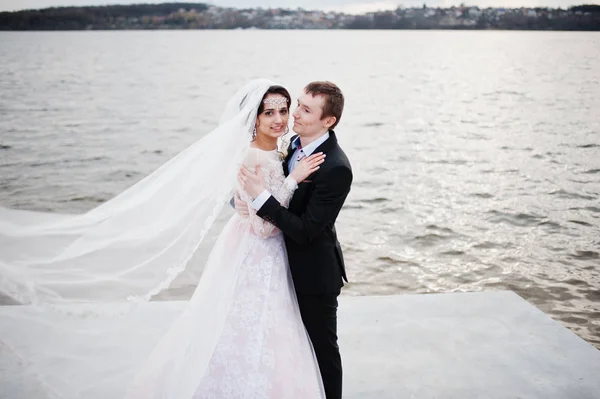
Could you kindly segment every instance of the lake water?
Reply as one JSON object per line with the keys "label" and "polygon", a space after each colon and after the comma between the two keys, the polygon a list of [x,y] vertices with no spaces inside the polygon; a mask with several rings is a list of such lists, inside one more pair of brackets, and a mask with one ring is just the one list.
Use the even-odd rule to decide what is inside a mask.
{"label": "lake water", "polygon": [[[344,116],[336,132],[354,167],[355,184],[337,223],[351,281],[342,292],[346,295],[419,293],[511,289],[600,348],[600,67],[600,33],[575,32],[355,31],[129,31],[117,32],[0,32],[0,204],[11,207],[76,213],[91,209],[134,183],[214,127],[227,98],[249,79],[263,76],[282,83],[297,97],[306,82],[327,79],[339,84],[347,97]],[[199,274],[186,274],[163,296],[173,298],[189,297]]]}

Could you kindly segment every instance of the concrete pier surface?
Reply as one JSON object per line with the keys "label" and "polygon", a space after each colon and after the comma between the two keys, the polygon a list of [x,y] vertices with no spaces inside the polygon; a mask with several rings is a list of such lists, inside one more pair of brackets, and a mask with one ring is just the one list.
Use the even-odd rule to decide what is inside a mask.
{"label": "concrete pier surface", "polygon": [[[352,399],[419,398],[429,399],[528,398],[551,399],[600,399],[600,351],[512,292],[492,292],[386,296],[340,296],[339,301],[339,339],[344,365],[344,398]],[[153,302],[134,306],[128,304],[85,305],[86,311],[80,311],[77,305],[42,308],[25,306],[0,306],[0,398],[44,398],[45,382],[50,381],[60,392],[68,392],[70,379],[88,379],[91,365],[120,357],[136,362],[183,308],[185,302]],[[86,363],[62,362],[48,369],[48,359],[39,360],[46,374],[41,376],[36,370],[25,372],[31,365],[23,364],[23,359],[49,347],[59,354],[65,346],[81,345]],[[95,325],[115,325],[114,330],[97,338],[95,347],[65,338],[65,332],[73,328],[85,328],[93,331]],[[84,398],[116,398],[120,396],[115,387],[123,385],[123,381],[109,380],[92,384]],[[41,312],[47,315],[60,327],[55,330],[29,316]]]}
{"label": "concrete pier surface", "polygon": [[600,351],[511,291],[495,292],[463,293],[392,296],[340,297],[339,318],[339,340],[343,357],[345,398],[352,399],[418,398],[461,399],[518,399],[534,398],[545,399],[600,399]]}

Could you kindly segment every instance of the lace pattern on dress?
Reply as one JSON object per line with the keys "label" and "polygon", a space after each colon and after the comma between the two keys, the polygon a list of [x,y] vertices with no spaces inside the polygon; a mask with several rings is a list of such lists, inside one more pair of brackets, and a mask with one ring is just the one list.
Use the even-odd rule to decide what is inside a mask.
{"label": "lace pattern on dress", "polygon": [[[249,148],[243,163],[250,171],[256,171],[256,166],[260,165],[265,181],[265,187],[282,206],[287,207],[293,195],[296,186],[295,182],[288,184],[287,180],[292,180],[292,177],[285,178],[283,171],[279,154],[276,150],[272,151],[265,151],[255,148]],[[253,232],[260,237],[265,238],[274,235],[280,234],[280,230],[270,223],[257,216],[255,211],[250,205],[249,208],[250,215],[248,219]],[[238,189],[241,199],[250,204],[252,201],[249,195],[242,190]]]}

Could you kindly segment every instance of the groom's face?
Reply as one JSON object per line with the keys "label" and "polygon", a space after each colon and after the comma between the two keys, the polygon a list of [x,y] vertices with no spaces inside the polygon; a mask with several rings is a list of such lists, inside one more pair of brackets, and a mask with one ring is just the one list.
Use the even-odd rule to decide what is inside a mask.
{"label": "groom's face", "polygon": [[324,132],[327,128],[324,120],[321,120],[325,99],[323,95],[319,95],[313,96],[312,94],[304,93],[298,98],[297,107],[293,114],[294,120],[293,131],[302,137],[310,137]]}

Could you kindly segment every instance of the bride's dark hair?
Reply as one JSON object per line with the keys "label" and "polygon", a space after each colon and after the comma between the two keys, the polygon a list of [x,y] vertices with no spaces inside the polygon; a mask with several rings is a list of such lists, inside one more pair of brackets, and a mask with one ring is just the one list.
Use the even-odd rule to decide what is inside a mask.
{"label": "bride's dark hair", "polygon": [[268,88],[263,97],[260,103],[257,113],[257,115],[263,112],[264,110],[264,104],[263,102],[269,94],[279,94],[283,96],[287,99],[287,107],[288,111],[289,111],[291,104],[291,97],[288,91],[284,87],[277,85],[273,85]]}

